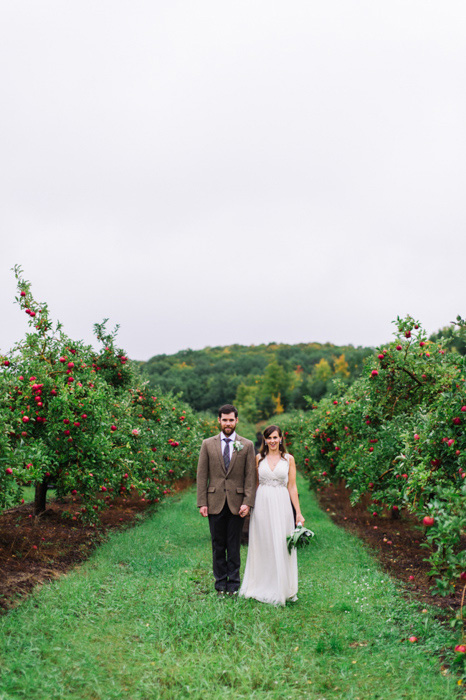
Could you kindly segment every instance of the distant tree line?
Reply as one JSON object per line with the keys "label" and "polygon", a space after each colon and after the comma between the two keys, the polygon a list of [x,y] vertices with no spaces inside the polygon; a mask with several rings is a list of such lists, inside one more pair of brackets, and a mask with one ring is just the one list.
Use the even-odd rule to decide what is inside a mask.
{"label": "distant tree line", "polygon": [[436,343],[441,343],[449,349],[457,352],[462,356],[466,355],[466,329],[464,320],[459,316],[457,316],[456,321],[452,321],[450,325],[443,327],[436,332],[431,334],[429,338],[430,341]]}
{"label": "distant tree line", "polygon": [[308,407],[306,396],[317,402],[324,396],[332,392],[333,382],[338,379],[349,385],[360,375],[364,358],[372,354],[373,348],[313,343],[292,345],[271,343],[267,345],[208,347],[202,350],[184,350],[172,355],[157,355],[141,365],[153,388],[182,394],[182,398],[198,411],[216,411],[220,405],[234,401],[245,419],[255,422],[286,411]]}

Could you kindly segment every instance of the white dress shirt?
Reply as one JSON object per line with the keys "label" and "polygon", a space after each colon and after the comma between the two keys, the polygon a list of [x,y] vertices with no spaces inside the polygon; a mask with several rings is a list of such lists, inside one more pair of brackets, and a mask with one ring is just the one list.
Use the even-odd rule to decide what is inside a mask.
{"label": "white dress shirt", "polygon": [[231,462],[233,451],[233,444],[235,440],[236,442],[236,432],[234,432],[229,436],[228,437],[224,435],[223,430],[220,435],[221,435],[221,446],[222,456],[224,453],[224,451],[226,443],[225,440],[228,439],[230,440],[230,443],[228,444],[230,456],[230,460]]}

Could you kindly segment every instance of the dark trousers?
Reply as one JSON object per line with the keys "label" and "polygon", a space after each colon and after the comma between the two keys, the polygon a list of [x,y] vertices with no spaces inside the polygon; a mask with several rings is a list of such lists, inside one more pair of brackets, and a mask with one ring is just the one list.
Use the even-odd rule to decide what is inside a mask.
{"label": "dark trousers", "polygon": [[213,562],[213,569],[216,590],[231,592],[238,591],[240,584],[240,543],[243,520],[239,515],[232,514],[226,502],[220,514],[208,515],[212,542]]}

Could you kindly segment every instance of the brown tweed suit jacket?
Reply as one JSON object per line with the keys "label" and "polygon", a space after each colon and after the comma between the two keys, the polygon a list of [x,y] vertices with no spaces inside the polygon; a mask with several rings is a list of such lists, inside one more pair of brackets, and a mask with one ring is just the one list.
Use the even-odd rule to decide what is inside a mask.
{"label": "brown tweed suit jacket", "polygon": [[221,512],[226,500],[230,511],[234,514],[238,514],[240,506],[244,504],[253,507],[255,499],[256,485],[256,474],[255,455],[253,442],[236,434],[236,440],[245,446],[239,451],[233,449],[230,465],[227,474],[225,471],[220,434],[203,441],[200,453],[197,472],[197,507],[208,506],[208,512],[213,515]]}

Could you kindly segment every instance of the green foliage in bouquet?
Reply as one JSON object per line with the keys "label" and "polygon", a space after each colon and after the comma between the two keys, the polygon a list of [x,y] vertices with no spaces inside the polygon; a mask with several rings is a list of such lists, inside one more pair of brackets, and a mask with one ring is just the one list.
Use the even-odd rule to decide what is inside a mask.
{"label": "green foliage in bouquet", "polygon": [[290,554],[294,548],[296,549],[305,547],[309,544],[314,536],[314,532],[306,528],[300,523],[288,537],[287,535],[287,547]]}

